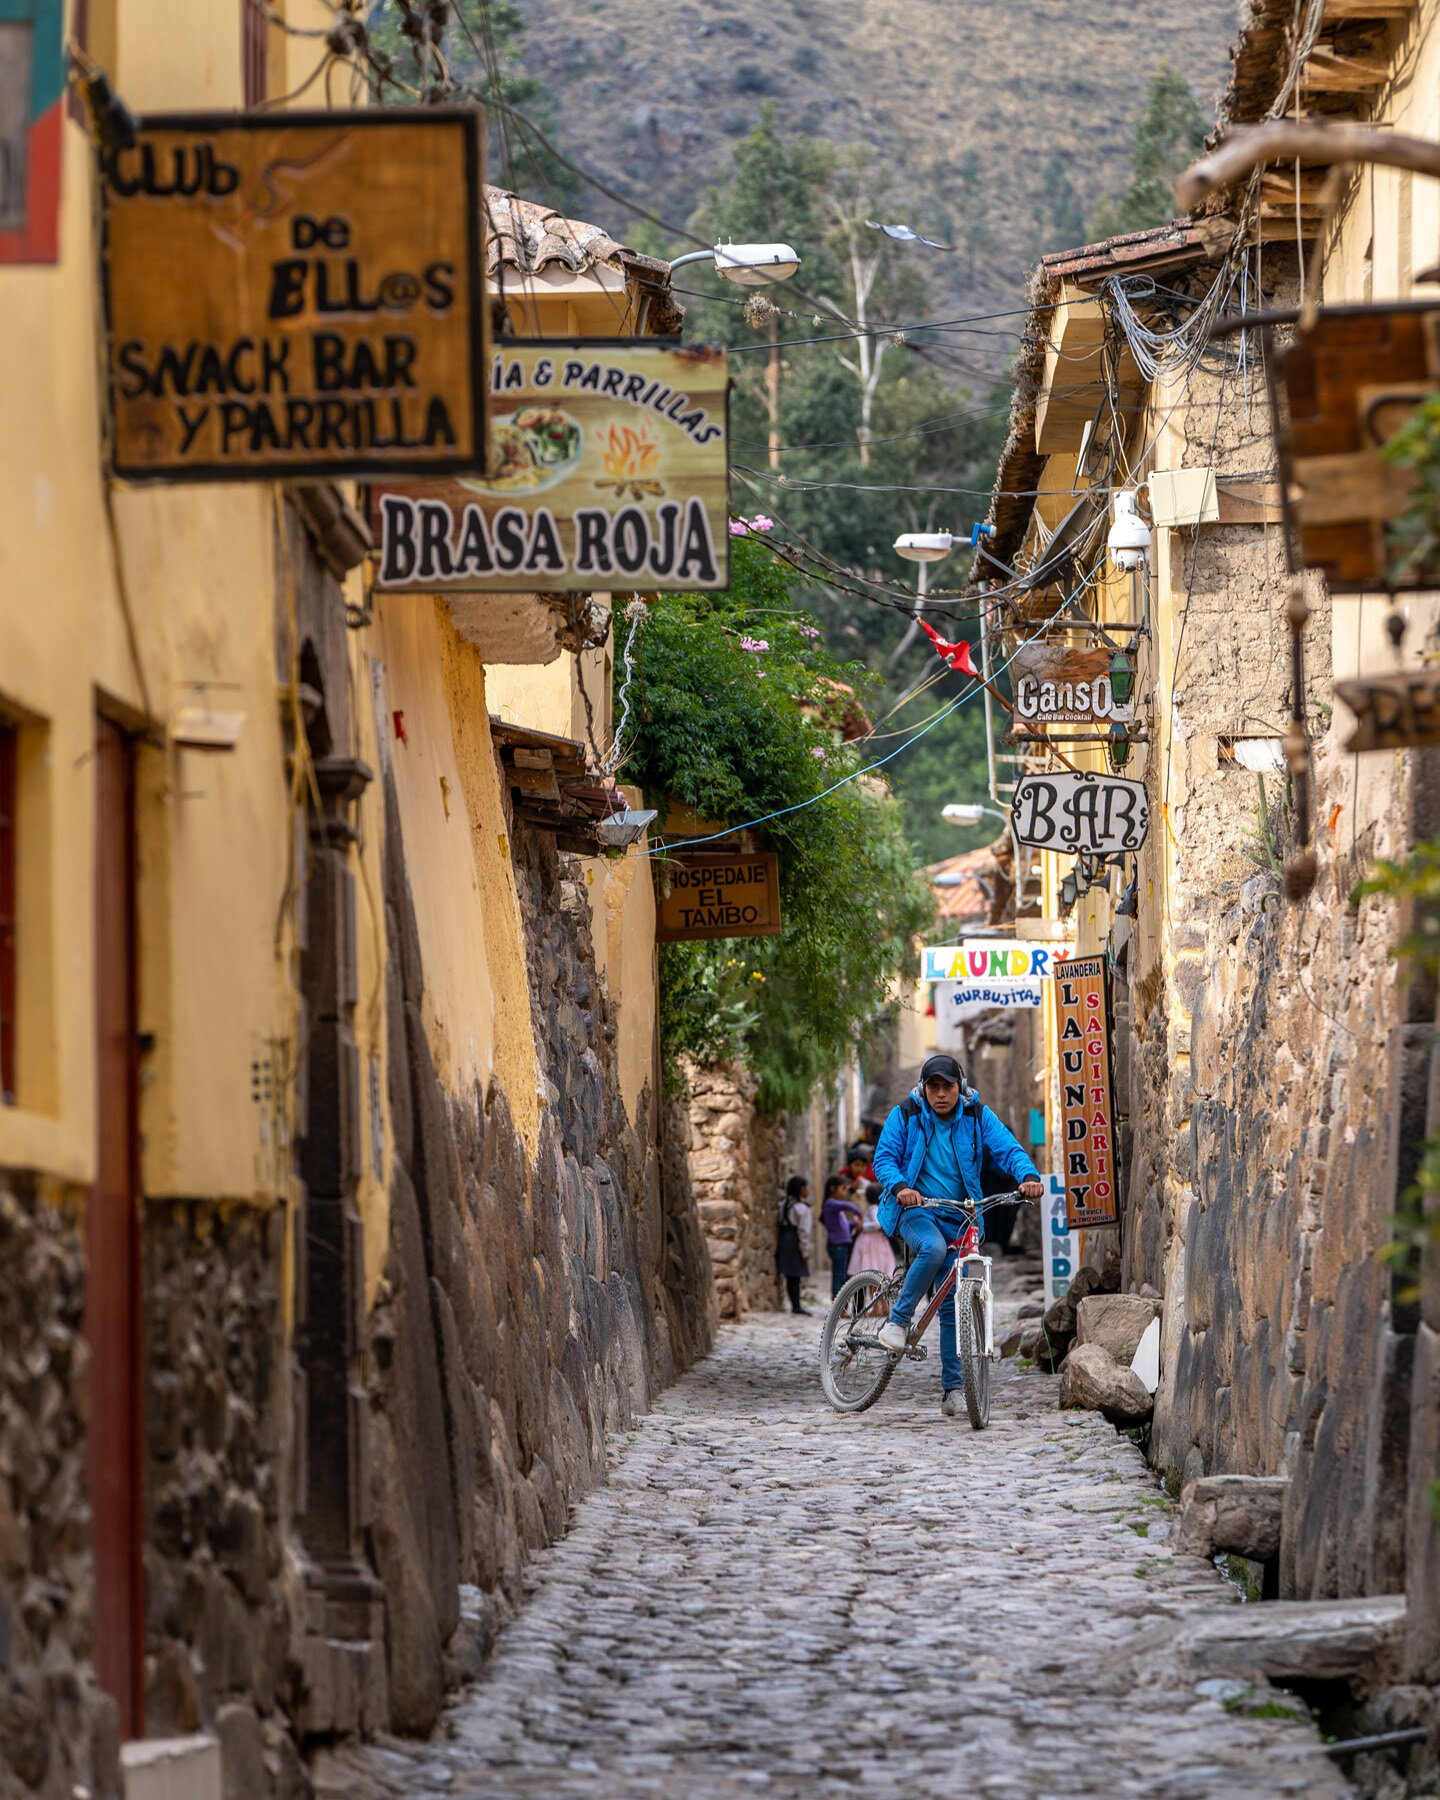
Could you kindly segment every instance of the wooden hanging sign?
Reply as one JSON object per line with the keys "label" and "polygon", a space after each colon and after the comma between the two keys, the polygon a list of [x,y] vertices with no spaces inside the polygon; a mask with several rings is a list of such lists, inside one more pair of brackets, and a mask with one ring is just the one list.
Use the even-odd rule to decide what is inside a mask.
{"label": "wooden hanging sign", "polygon": [[1063,1160],[1068,1226],[1072,1229],[1112,1225],[1118,1222],[1118,1191],[1113,1123],[1110,1044],[1104,958],[1068,959],[1054,980],[1063,1131],[1059,1150]]}
{"label": "wooden hanging sign", "polygon": [[1425,670],[1336,681],[1335,693],[1356,715],[1357,725],[1343,747],[1349,752],[1440,746],[1440,676]]}
{"label": "wooden hanging sign", "polygon": [[198,481],[484,470],[486,463],[485,377],[488,316],[482,280],[481,117],[477,110],[408,109],[384,111],[161,115],[144,120],[135,145],[105,152],[101,160],[104,295],[112,469],[129,480]]}
{"label": "wooden hanging sign", "polygon": [[727,407],[728,370],[724,349],[548,340],[497,346],[488,372],[492,473],[434,481],[376,482],[369,496],[378,588],[415,592],[652,591],[725,588],[729,578]]}
{"label": "wooden hanging sign", "polygon": [[656,936],[660,942],[780,934],[781,926],[777,852],[740,853],[689,851],[668,856],[656,866],[657,909]]}
{"label": "wooden hanging sign", "polygon": [[1332,592],[1370,592],[1392,588],[1433,589],[1440,580],[1440,567],[1433,562],[1392,581],[1393,548],[1387,527],[1410,507],[1418,472],[1395,465],[1381,454],[1384,447],[1440,384],[1440,311],[1431,301],[1391,306],[1322,308],[1312,329],[1281,347],[1267,331],[1267,364],[1279,372],[1272,386],[1275,437],[1282,471],[1281,494],[1293,567],[1306,566],[1322,571]]}
{"label": "wooden hanging sign", "polygon": [[1015,654],[1010,664],[1015,719],[1029,723],[1069,722],[1103,724],[1133,719],[1133,700],[1121,706],[1114,698],[1110,651],[1028,643]]}
{"label": "wooden hanging sign", "polygon": [[1011,817],[1019,843],[1055,852],[1097,854],[1139,850],[1148,834],[1149,805],[1144,783],[1104,775],[1059,773],[1024,776],[1015,789]]}

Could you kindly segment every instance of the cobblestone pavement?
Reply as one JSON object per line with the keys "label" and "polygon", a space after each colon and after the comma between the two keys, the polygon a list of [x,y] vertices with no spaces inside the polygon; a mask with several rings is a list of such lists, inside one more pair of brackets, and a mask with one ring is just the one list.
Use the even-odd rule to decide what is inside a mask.
{"label": "cobblestone pavement", "polygon": [[842,1418],[823,1405],[815,1373],[820,1315],[761,1315],[723,1329],[715,1353],[678,1383],[617,1451],[609,1484],[578,1507],[570,1535],[535,1564],[530,1595],[476,1685],[459,1694],[431,1743],[387,1743],[330,1757],[318,1772],[320,1800],[476,1795],[598,1800],[729,1800],[735,1796],[983,1796],[988,1800],[1094,1795],[1175,1800],[1349,1793],[1306,1718],[1248,1713],[1258,1702],[1276,1713],[1281,1695],[1194,1676],[1175,1647],[1186,1613],[1238,1604],[1211,1566],[1167,1553],[1172,1509],[1137,1450],[1096,1415],[1057,1412],[1054,1379],[1005,1363],[994,1368],[990,1429],[940,1417],[938,1359],[904,1366],[872,1412]]}

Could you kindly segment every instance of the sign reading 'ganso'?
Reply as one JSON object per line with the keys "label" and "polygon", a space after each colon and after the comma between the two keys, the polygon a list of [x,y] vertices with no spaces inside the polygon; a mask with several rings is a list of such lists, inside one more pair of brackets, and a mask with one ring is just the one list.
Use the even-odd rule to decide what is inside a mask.
{"label": "sign reading 'ganso'", "polygon": [[475,111],[407,110],[400,112],[169,115],[146,119],[134,145],[105,151],[102,160],[103,258],[113,470],[128,479],[205,480],[479,469],[485,466],[486,311],[481,278],[480,124]]}
{"label": "sign reading 'ganso'", "polygon": [[745,854],[688,852],[671,856],[656,868],[657,904],[656,938],[668,941],[778,934],[782,928],[778,888],[778,859],[775,852]]}
{"label": "sign reading 'ganso'", "polygon": [[492,358],[489,374],[490,473],[436,481],[377,482],[371,489],[371,523],[377,545],[376,584],[383,589],[419,591],[642,591],[721,588],[728,584],[726,358],[722,349],[660,347],[642,342],[601,347],[548,341],[506,346]]}

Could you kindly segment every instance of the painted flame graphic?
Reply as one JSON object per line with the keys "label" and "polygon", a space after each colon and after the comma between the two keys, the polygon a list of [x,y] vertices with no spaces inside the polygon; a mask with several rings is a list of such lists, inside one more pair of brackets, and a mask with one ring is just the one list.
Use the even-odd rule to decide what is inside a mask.
{"label": "painted flame graphic", "polygon": [[658,468],[660,460],[660,447],[649,434],[647,424],[639,428],[611,423],[607,430],[598,431],[596,435],[602,449],[602,463],[607,476],[614,480],[630,480],[652,476]]}

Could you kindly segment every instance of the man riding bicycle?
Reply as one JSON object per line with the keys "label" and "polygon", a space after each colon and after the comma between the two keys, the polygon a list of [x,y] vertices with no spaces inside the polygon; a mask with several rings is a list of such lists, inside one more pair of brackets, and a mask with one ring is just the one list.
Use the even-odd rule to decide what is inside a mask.
{"label": "man riding bicycle", "polygon": [[[920,1302],[951,1265],[956,1253],[951,1247],[969,1223],[960,1203],[982,1199],[982,1172],[987,1164],[999,1167],[1027,1198],[1039,1200],[1044,1188],[1033,1163],[1010,1131],[964,1082],[963,1071],[954,1057],[940,1053],[924,1062],[918,1087],[889,1114],[874,1155],[875,1174],[885,1188],[878,1219],[886,1234],[898,1232],[912,1251],[912,1262],[898,1298],[877,1338],[888,1350],[901,1351],[907,1346],[910,1323]],[[954,1308],[948,1304],[941,1309],[940,1336],[944,1415],[955,1416],[963,1410],[963,1371],[957,1351]]]}

